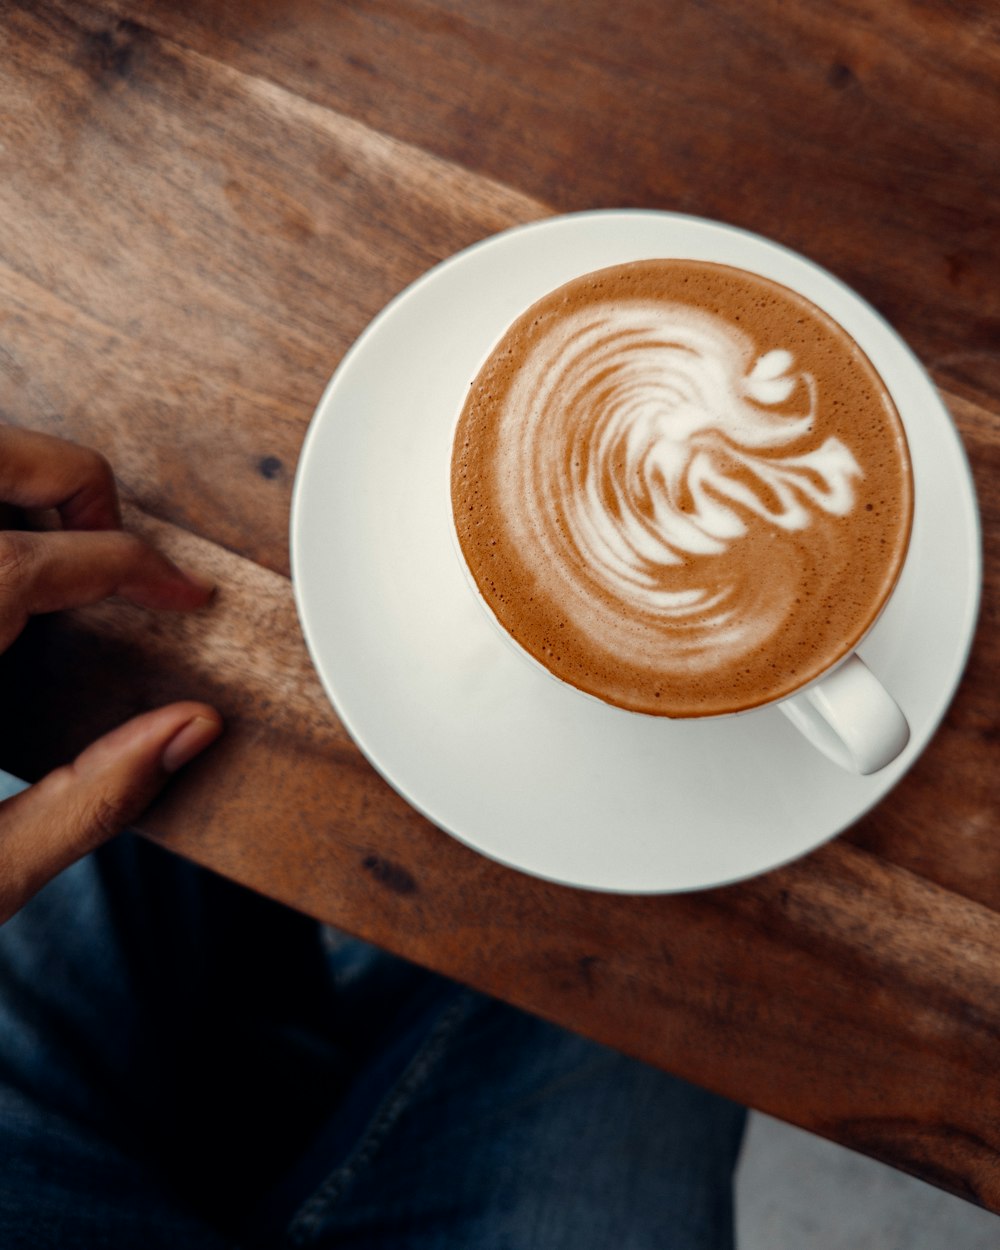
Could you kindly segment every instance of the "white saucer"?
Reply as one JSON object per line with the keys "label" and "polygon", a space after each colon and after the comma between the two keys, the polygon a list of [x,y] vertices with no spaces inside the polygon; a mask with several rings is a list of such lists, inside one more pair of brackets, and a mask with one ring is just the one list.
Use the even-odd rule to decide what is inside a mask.
{"label": "white saucer", "polygon": [[[851,824],[890,790],[926,746],[954,693],[971,645],[982,578],[978,516],[970,473],[954,425],[926,373],[891,328],[862,300],[829,274],[780,246],[729,227],[670,213],[613,211],[553,218],[490,238],[431,270],[382,311],[347,354],[321,400],[303,448],[295,486],[291,530],[293,578],[304,634],[321,680],[341,719],[367,758],[409,802],[447,832],[490,857],[529,873],[574,886],[639,893],[688,890],[719,885],[768,870],[813,849]],[[477,602],[457,559],[451,534],[448,485],[451,434],[465,391],[495,340],[524,307],[573,276],[607,265],[659,255],[710,259],[754,270],[801,290],[849,329],[889,385],[907,426],[916,483],[916,512],[910,554],[893,598],[859,652],[899,701],[913,730],[909,747],[894,764],[871,777],[851,776],[821,756],[774,707],[723,720],[676,722],[637,716],[601,704],[555,682],[515,653]]]}

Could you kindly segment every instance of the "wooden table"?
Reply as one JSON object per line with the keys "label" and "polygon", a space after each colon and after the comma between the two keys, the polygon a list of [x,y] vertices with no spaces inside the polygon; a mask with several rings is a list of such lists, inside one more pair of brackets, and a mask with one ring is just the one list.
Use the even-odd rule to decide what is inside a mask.
{"label": "wooden table", "polygon": [[[6,0],[0,4],[0,417],[97,445],[117,465],[133,527],[221,581],[216,606],[195,618],[159,617],[115,603],[43,622],[7,670],[5,767],[32,778],[123,717],[171,696],[215,699],[229,732],[148,817],[145,828],[183,854],[337,926],[739,1100],[841,1142],[1000,1211],[1000,728],[1000,348],[1000,17],[993,0],[909,3],[635,0],[373,0],[359,5],[309,0]],[[441,258],[503,227],[558,211],[607,206],[679,208],[759,231],[817,259],[869,298],[911,342],[943,391],[973,462],[985,528],[985,602],[968,672],[941,730],[899,787],[850,832],[795,865],[742,885],[686,897],[609,897],[547,885],[481,859],[418,817],[366,764],[327,705],[302,646],[288,577],[287,522],[295,458],[324,383],[351,342],[391,296]]]}

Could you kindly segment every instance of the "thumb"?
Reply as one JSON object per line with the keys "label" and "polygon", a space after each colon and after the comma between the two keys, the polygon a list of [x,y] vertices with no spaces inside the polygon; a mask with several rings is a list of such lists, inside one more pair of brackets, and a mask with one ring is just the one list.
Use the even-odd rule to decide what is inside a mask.
{"label": "thumb", "polygon": [[168,777],[216,739],[223,728],[218,712],[203,703],[184,702],[165,706],[132,719],[90,745],[75,761],[50,773],[37,784],[0,804],[0,924],[15,912],[54,875],[134,821],[156,796]]}

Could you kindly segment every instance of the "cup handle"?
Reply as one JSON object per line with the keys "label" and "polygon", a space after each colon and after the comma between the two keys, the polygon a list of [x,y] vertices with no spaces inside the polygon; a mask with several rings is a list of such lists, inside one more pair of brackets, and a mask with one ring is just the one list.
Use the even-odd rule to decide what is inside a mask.
{"label": "cup handle", "polygon": [[909,726],[897,703],[858,656],[853,653],[841,666],[815,684],[783,701],[778,706],[795,727],[816,747],[834,762],[849,771],[863,775],[874,773],[896,759],[907,744],[910,734]]}

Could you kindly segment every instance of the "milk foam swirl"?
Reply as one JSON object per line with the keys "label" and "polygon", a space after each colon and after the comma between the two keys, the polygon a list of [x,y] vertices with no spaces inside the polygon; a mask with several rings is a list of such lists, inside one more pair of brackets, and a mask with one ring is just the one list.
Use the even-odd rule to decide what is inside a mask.
{"label": "milk foam swirl", "polygon": [[622,645],[622,616],[657,628],[644,634],[643,647],[662,645],[672,664],[696,666],[710,654],[749,648],[779,628],[796,588],[786,584],[774,601],[726,574],[717,561],[751,531],[805,531],[821,516],[845,516],[855,504],[854,482],[863,472],[848,447],[837,438],[816,439],[817,383],[784,348],[758,354],[750,337],[735,325],[687,304],[621,299],[567,313],[538,333],[508,392],[500,414],[499,471],[505,513],[541,583],[559,582],[565,611],[598,644],[614,655]]}

